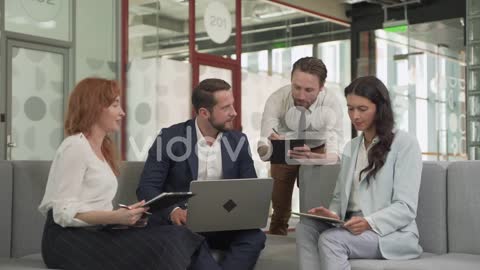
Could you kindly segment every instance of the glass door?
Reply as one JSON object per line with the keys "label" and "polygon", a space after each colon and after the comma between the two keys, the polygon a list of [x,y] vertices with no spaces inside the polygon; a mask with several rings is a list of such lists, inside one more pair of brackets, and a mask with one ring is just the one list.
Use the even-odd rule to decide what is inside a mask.
{"label": "glass door", "polygon": [[[240,0],[231,1],[227,0],[195,0],[189,7],[190,18],[189,25],[189,41],[190,61],[192,65],[192,89],[202,80],[206,78],[219,78],[228,82],[232,87],[235,100],[235,109],[238,115],[234,121],[234,129],[241,130],[241,36],[241,4]],[[193,16],[196,20],[192,20]]]}
{"label": "glass door", "polygon": [[237,130],[241,130],[241,98],[239,86],[241,82],[239,74],[239,67],[235,63],[231,63],[227,61],[217,61],[214,57],[212,60],[209,56],[205,57],[203,55],[199,55],[196,62],[193,66],[194,69],[198,70],[198,82],[208,78],[214,78],[221,79],[229,83],[232,88],[233,93],[235,101],[234,107],[238,115],[234,120],[234,128]]}
{"label": "glass door", "polygon": [[5,157],[9,160],[51,160],[57,148],[63,139],[64,135],[63,131],[64,111],[68,90],[68,49],[12,40],[7,40],[6,102],[6,150]]}

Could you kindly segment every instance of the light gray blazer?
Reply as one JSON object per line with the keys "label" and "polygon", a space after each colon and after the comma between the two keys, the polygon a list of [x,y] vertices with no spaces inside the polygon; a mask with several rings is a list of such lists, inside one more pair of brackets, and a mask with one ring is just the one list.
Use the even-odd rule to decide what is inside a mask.
{"label": "light gray blazer", "polygon": [[[421,152],[417,140],[405,132],[397,130],[384,166],[379,170],[368,186],[365,177],[361,180],[359,188],[359,202],[364,216],[371,217],[377,228],[380,237],[379,243],[381,253],[385,259],[409,259],[418,257],[423,251],[419,243],[419,235],[416,220],[418,197],[421,179],[422,165]],[[356,159],[360,144],[363,143],[363,136],[358,136],[352,140],[345,146],[341,164],[341,168],[329,209],[339,214],[341,220],[345,218],[354,172]]]}

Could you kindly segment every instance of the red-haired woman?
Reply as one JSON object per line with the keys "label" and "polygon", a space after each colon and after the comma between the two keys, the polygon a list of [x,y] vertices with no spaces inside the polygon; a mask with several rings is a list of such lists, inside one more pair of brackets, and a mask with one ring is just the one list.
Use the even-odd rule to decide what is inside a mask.
{"label": "red-haired woman", "polygon": [[97,78],[86,78],[79,83],[70,95],[65,124],[66,137],[58,149],[51,167],[45,194],[39,209],[47,218],[42,243],[42,254],[48,268],[73,269],[185,269],[190,265],[192,256],[202,246],[203,238],[180,226],[149,226],[124,230],[105,229],[105,224],[135,225],[148,209],[143,207],[144,201],[131,205],[129,209],[121,208],[113,211],[112,201],[117,191],[117,176],[119,172],[115,156],[115,148],[108,134],[119,130],[121,120],[125,115],[120,105],[120,92],[116,81]]}

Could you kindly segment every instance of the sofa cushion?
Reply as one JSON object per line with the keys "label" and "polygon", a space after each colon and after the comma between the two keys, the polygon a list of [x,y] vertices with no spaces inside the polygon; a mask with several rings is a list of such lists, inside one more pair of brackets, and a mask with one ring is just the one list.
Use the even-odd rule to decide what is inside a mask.
{"label": "sofa cushion", "polygon": [[41,248],[41,241],[45,218],[37,209],[43,197],[48,177],[48,174],[51,162],[49,161],[12,161],[14,178],[13,185],[13,197],[12,244],[11,257],[20,257],[31,254],[40,252]]}
{"label": "sofa cushion", "polygon": [[[438,254],[442,254],[447,252],[447,229],[446,206],[446,187],[447,167],[448,163],[434,162],[423,162],[422,179],[419,196],[418,211],[416,220],[419,228],[420,238],[420,243],[425,252],[430,252]],[[331,165],[327,166],[301,166],[299,175],[300,181],[300,208],[302,212],[314,207],[322,205],[328,207],[330,203],[338,174],[340,169],[340,165]]]}
{"label": "sofa cushion", "polygon": [[6,258],[10,257],[11,231],[12,209],[12,171],[12,167],[10,163],[6,161],[0,161],[0,221],[0,258],[6,257]]}
{"label": "sofa cushion", "polygon": [[479,178],[480,174],[480,161],[461,161],[453,163],[448,166],[448,204],[447,208],[448,218],[448,230],[449,252],[459,253],[480,254],[480,182]]}
{"label": "sofa cushion", "polygon": [[[298,266],[296,258],[296,247],[295,238],[291,236],[286,236],[268,235],[265,248],[262,252],[258,261],[254,269],[263,270],[273,269],[278,270],[293,270],[298,269]],[[43,269],[47,269],[44,264],[40,253],[37,253],[15,259],[6,259],[0,260],[0,269],[24,270]],[[214,257],[223,255],[217,255],[220,253],[215,253]]]}
{"label": "sofa cushion", "polygon": [[438,255],[428,254],[427,256],[423,255],[418,259],[406,261],[387,261],[384,268],[386,270],[406,270],[404,269],[413,270],[469,270],[478,269],[480,264],[480,255],[458,254],[448,254]]}
{"label": "sofa cushion", "polygon": [[[11,257],[21,257],[30,254],[40,252],[41,244],[41,240],[45,219],[40,213],[37,208],[41,201],[46,187],[51,162],[47,161],[12,161],[14,178],[13,187],[14,196],[13,203],[13,213],[12,252]],[[137,202],[135,192],[143,166],[143,162],[123,162],[120,167],[121,172],[117,194],[113,203],[132,203]],[[1,185],[8,185],[6,181]],[[30,226],[35,223],[37,226]]]}
{"label": "sofa cushion", "polygon": [[[401,270],[405,269],[412,270],[449,270],[453,269],[458,270],[466,270],[477,269],[480,264],[480,256],[468,254],[460,254],[452,253],[439,256],[429,253],[425,253],[418,259],[404,261],[382,260],[350,260],[352,270],[374,270],[378,269],[393,270]],[[288,254],[295,254],[295,239],[291,237],[277,236],[269,235],[267,239],[267,245],[260,257],[255,268],[259,270],[276,269],[294,270],[298,268],[295,256],[285,256]],[[43,262],[40,254],[33,254],[17,259],[0,259],[0,269],[25,270],[47,269]]]}
{"label": "sofa cushion", "polygon": [[418,206],[416,222],[418,226],[420,237],[420,244],[426,252],[438,254],[443,254],[447,252],[447,215],[446,211],[447,203],[447,169],[448,163],[434,162],[423,162],[422,179],[420,189]]}
{"label": "sofa cushion", "polygon": [[[480,268],[480,255],[466,254],[452,253],[448,253],[450,254],[445,254],[440,256],[436,256],[431,258],[425,262],[431,262],[431,264],[437,266],[436,268],[430,268],[437,270],[471,270]],[[427,269],[425,268],[417,268],[420,269]]]}
{"label": "sofa cushion", "polygon": [[144,162],[135,162],[122,162],[120,166],[120,175],[118,179],[118,186],[117,193],[113,201],[115,209],[118,203],[127,204],[132,204],[137,202],[136,191],[140,177],[142,171],[144,166]]}
{"label": "sofa cushion", "polygon": [[[379,260],[361,259],[350,260],[351,265],[353,270],[369,270],[404,269],[418,269],[416,268],[411,268],[412,266],[414,267],[418,265],[422,265],[424,267],[425,265],[422,261],[428,260],[433,257],[436,257],[437,255],[429,253],[423,253],[419,258],[410,260],[382,260],[384,259]],[[420,269],[437,269],[435,268],[419,268]]]}
{"label": "sofa cushion", "polygon": [[38,252],[37,254],[33,254],[25,257],[20,258],[8,259],[4,259],[0,260],[0,269],[17,270],[30,270],[47,269],[43,262],[41,255]]}
{"label": "sofa cushion", "polygon": [[334,165],[308,165],[300,166],[299,175],[300,199],[300,211],[305,212],[310,209],[321,205],[327,207],[329,206],[333,193],[338,175],[340,171],[340,164]]}

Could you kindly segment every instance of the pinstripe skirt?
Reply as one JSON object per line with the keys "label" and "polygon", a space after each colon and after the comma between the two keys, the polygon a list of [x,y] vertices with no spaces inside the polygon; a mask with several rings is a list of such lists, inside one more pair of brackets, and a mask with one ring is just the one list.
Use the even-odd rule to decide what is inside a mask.
{"label": "pinstripe skirt", "polygon": [[83,269],[92,270],[100,269],[127,270],[137,269],[142,270],[158,269],[167,270],[185,270],[190,264],[192,256],[204,241],[203,237],[190,231],[184,227],[171,225],[155,226],[148,226],[144,228],[132,228],[123,230],[82,228],[63,228],[54,222],[51,211],[47,217],[42,240],[42,254],[44,261],[48,268],[71,270]]}

